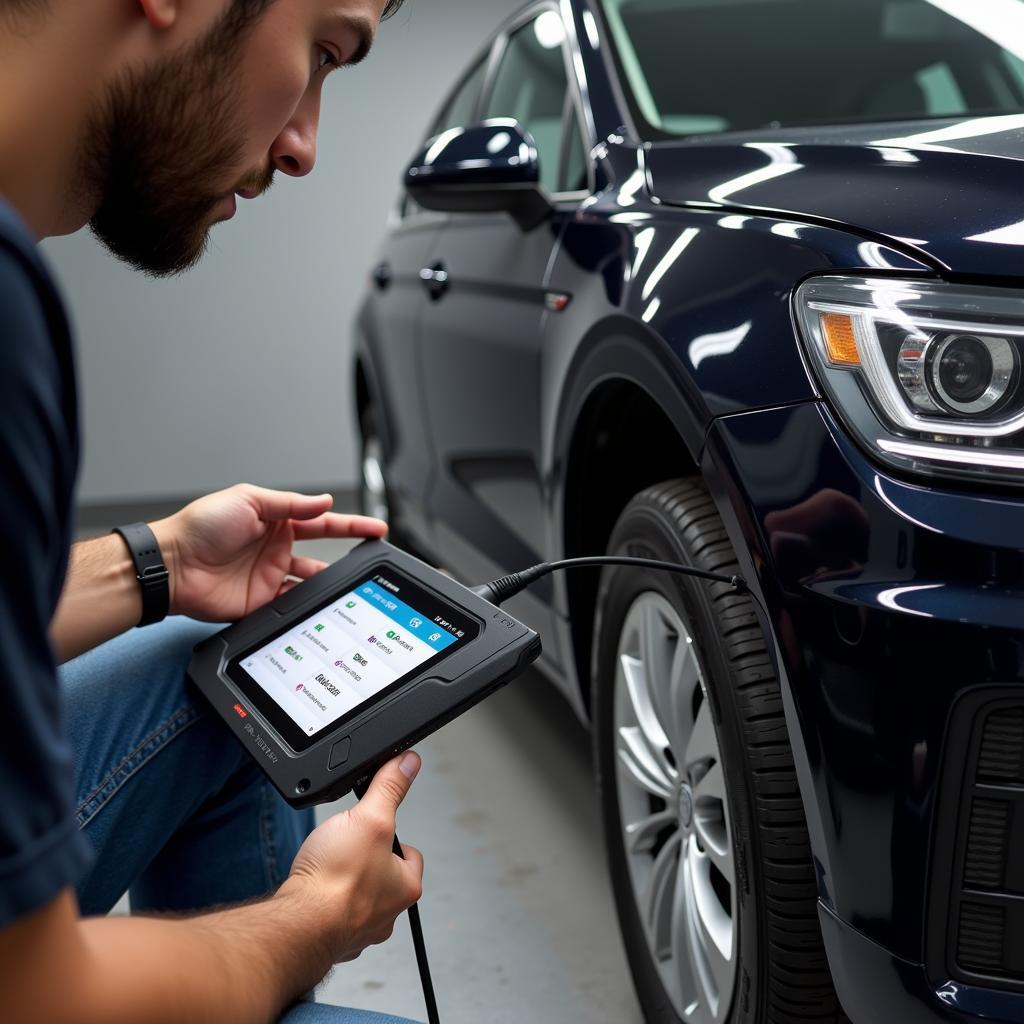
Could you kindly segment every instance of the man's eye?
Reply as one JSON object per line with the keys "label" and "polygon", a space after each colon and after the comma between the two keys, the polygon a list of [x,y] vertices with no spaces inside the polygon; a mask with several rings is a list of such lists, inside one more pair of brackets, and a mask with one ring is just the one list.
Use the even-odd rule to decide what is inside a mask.
{"label": "man's eye", "polygon": [[333,69],[339,66],[339,62],[333,53],[329,50],[323,47],[318,47],[318,59],[316,69],[318,73],[328,69]]}

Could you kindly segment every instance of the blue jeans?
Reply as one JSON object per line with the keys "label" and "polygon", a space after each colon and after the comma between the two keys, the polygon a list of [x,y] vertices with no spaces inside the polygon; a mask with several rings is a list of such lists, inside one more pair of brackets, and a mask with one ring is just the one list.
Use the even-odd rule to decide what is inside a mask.
{"label": "blue jeans", "polygon": [[[95,849],[95,863],[77,889],[83,915],[107,914],[124,892],[129,890],[133,912],[190,912],[256,898],[274,890],[287,876],[293,857],[314,823],[313,810],[297,811],[289,808],[254,761],[184,679],[192,647],[218,628],[178,617],[122,636],[61,667],[65,728],[75,755],[77,821]],[[280,1024],[404,1024],[395,1018],[303,1002],[287,1013]]]}

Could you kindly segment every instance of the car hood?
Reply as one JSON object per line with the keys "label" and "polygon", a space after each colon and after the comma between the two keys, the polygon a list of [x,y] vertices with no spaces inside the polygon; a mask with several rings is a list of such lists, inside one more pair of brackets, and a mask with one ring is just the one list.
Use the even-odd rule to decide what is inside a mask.
{"label": "car hood", "polygon": [[783,129],[653,144],[647,151],[648,182],[654,196],[668,204],[713,204],[726,209],[768,211],[846,226],[860,233],[884,237],[916,257],[955,274],[1024,276],[1024,114],[967,120],[914,122],[837,128]]}

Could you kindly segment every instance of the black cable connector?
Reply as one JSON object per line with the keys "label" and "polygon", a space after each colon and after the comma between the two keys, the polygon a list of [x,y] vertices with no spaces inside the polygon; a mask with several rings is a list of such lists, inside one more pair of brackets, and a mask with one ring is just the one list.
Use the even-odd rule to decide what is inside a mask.
{"label": "black cable connector", "polygon": [[553,562],[541,563],[516,573],[504,576],[484,585],[472,588],[472,592],[497,606],[519,593],[537,580],[555,571],[573,568],[608,566],[627,566],[654,569],[727,584],[740,593],[748,592],[749,588],[745,580],[740,575],[725,575],[675,563],[650,559],[624,556],[596,556],[567,559]]}

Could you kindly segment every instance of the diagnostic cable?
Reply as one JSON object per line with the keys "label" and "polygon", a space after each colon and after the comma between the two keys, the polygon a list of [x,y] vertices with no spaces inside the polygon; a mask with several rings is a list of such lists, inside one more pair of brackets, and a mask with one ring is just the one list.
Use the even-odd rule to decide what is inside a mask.
{"label": "diagnostic cable", "polygon": [[610,566],[640,567],[689,576],[707,581],[726,583],[740,593],[750,592],[746,582],[740,575],[725,575],[671,562],[638,557],[620,556],[591,556],[541,563],[521,571],[501,577],[487,584],[469,589],[497,607],[539,579],[555,571],[578,568]]}

